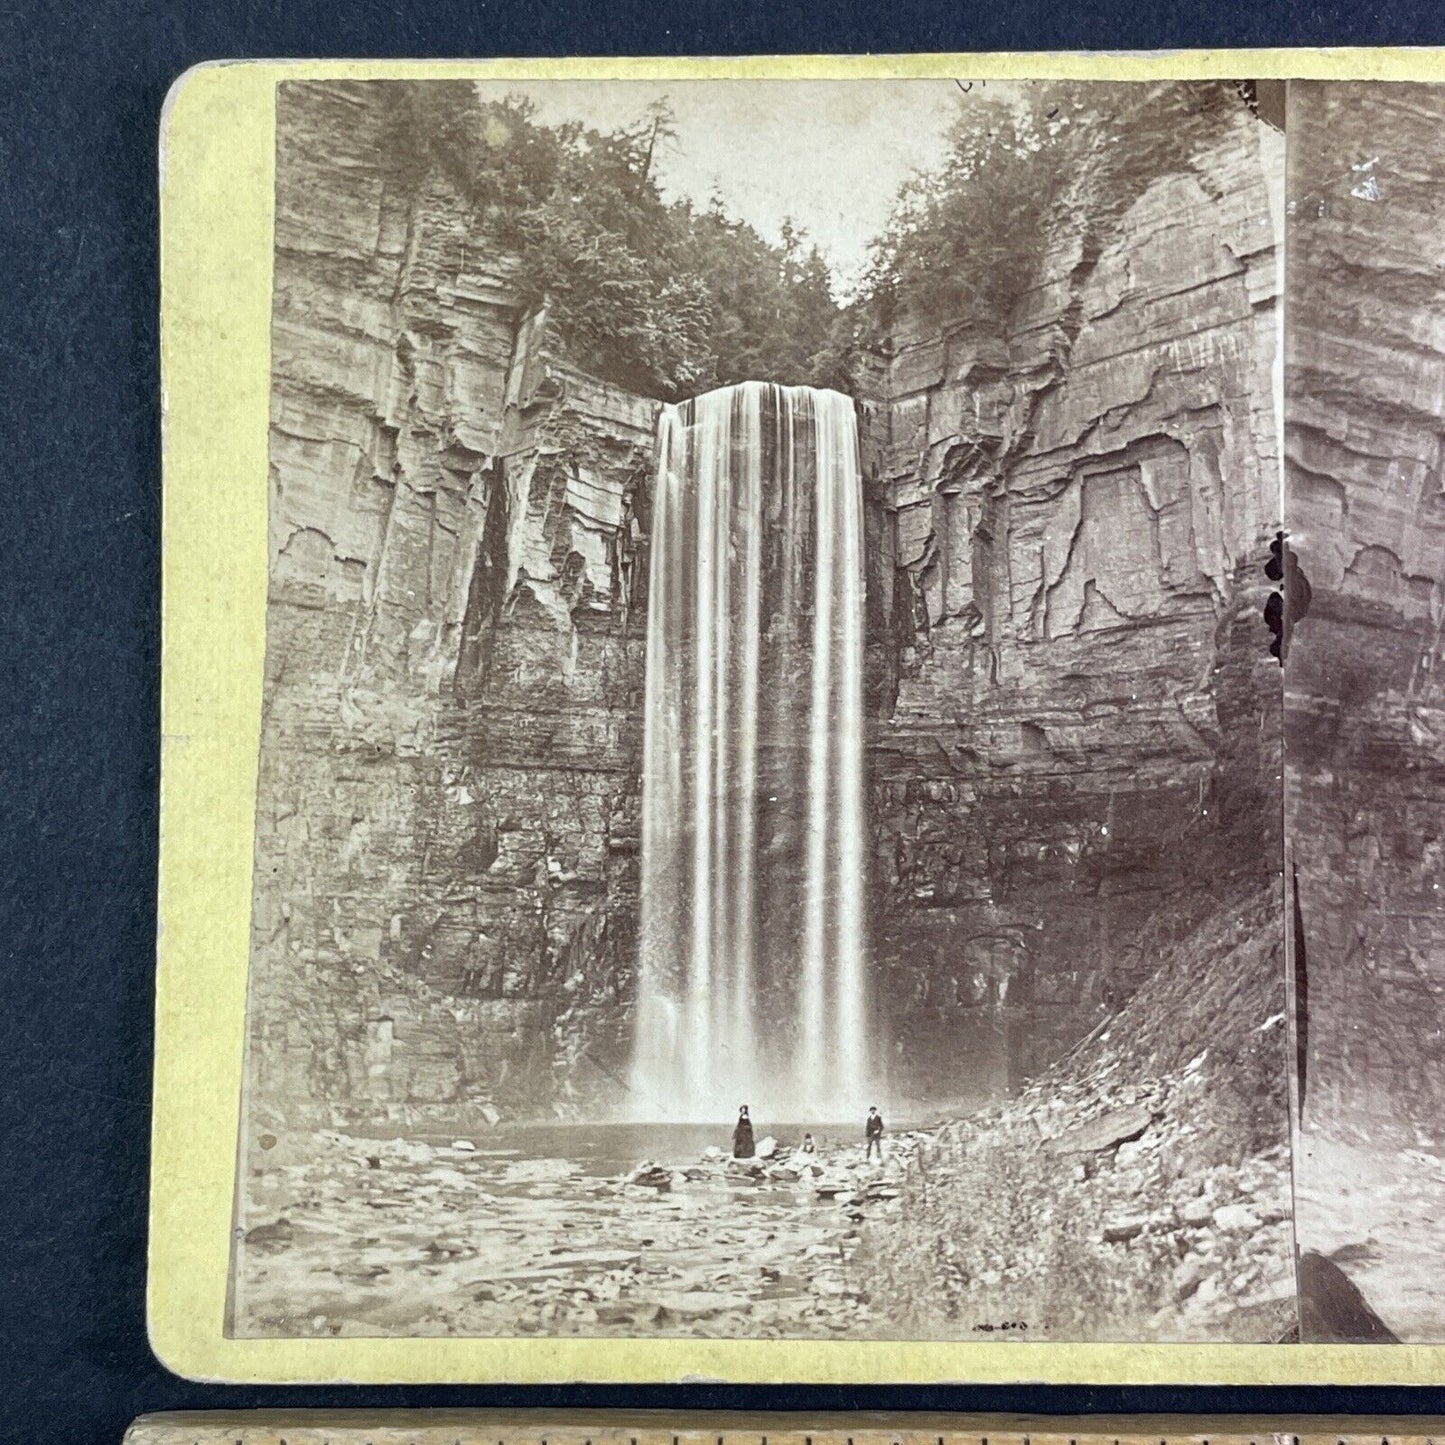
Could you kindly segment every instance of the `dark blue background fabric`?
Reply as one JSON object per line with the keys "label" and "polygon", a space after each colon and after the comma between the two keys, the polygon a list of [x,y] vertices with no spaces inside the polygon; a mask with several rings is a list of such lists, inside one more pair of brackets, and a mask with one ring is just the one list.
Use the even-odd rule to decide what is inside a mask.
{"label": "dark blue background fabric", "polygon": [[0,654],[3,658],[0,835],[5,861],[0,907],[3,1148],[0,1209],[0,1439],[115,1442],[134,1414],[163,1408],[404,1405],[679,1408],[1112,1410],[1445,1409],[1445,1392],[829,1388],[241,1389],[182,1382],[157,1365],[145,1341],[144,1290],[157,809],[159,477],[157,376],[156,133],[162,101],[173,78],[193,63],[223,57],[675,54],[1428,43],[1445,41],[1445,15],[1434,0],[1299,4],[1249,0],[833,0],[613,0],[609,3],[280,0],[233,4],[108,0],[58,7],[23,0],[0,7],[0,242]]}

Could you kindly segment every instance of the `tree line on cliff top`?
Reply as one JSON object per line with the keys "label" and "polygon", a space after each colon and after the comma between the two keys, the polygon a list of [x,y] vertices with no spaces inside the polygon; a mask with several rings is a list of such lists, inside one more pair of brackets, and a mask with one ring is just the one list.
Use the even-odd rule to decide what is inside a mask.
{"label": "tree line on cliff top", "polygon": [[749,378],[847,388],[850,357],[861,347],[883,347],[901,318],[922,316],[944,327],[969,321],[1001,327],[1055,248],[1074,245],[1074,264],[1101,251],[1120,215],[1152,179],[1186,167],[1239,97],[1222,83],[1131,85],[1047,81],[1000,96],[964,96],[941,167],[914,175],[902,189],[857,296],[840,303],[820,249],[790,225],[775,244],[727,212],[720,197],[705,207],[664,199],[656,178],[659,151],[674,140],[671,111],[661,100],[631,125],[604,132],[576,122],[543,125],[526,98],[484,101],[467,81],[394,86],[389,148],[413,180],[433,165],[447,175],[471,205],[474,231],[517,259],[516,283],[526,304],[545,303],[564,348],[586,371],[668,401]]}

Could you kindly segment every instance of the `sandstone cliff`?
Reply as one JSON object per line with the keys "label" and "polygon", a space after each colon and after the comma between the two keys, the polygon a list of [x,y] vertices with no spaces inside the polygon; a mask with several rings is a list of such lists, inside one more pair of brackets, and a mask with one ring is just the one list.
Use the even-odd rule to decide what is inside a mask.
{"label": "sandstone cliff", "polygon": [[607,1015],[626,999],[633,962],[642,627],[636,548],[657,407],[585,377],[547,355],[545,315],[522,315],[509,284],[507,259],[473,247],[467,203],[443,173],[399,174],[384,148],[387,111],[375,86],[323,83],[280,88],[272,416],[272,576],[256,851],[251,1078],[258,1100],[308,1100],[342,1115],[401,1117],[466,1107],[537,1108],[568,1088],[553,1040],[583,998],[607,1069]]}
{"label": "sandstone cliff", "polygon": [[1124,177],[1135,193],[1097,256],[1077,237],[1050,257],[1046,281],[987,331],[913,318],[865,383],[865,468],[877,543],[871,585],[874,703],[875,938],[894,1035],[914,1041],[896,1060],[904,1085],[920,1089],[962,1053],[985,1083],[1014,1084],[1122,1001],[1193,927],[1277,885],[1279,669],[1266,654],[1264,561],[1278,522],[1280,448],[1275,404],[1283,136],[1240,105],[1219,121],[1186,170]]}

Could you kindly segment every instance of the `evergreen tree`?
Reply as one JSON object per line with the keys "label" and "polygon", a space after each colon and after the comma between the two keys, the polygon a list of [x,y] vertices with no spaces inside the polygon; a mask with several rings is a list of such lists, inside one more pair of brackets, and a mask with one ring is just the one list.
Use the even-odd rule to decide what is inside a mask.
{"label": "evergreen tree", "polygon": [[1050,250],[1072,248],[1087,265],[1112,238],[1117,221],[1152,181],[1189,168],[1195,153],[1217,135],[1220,118],[1237,108],[1230,88],[1218,83],[1101,84],[1096,82],[1052,81],[1029,85],[1019,96],[971,100],[953,124],[947,158],[935,171],[915,174],[901,190],[888,228],[875,244],[866,286],[867,303],[886,331],[901,312],[922,312],[946,322],[964,320],[1001,324],[1027,289],[1040,281]]}
{"label": "evergreen tree", "polygon": [[655,101],[636,123],[606,133],[575,123],[544,127],[529,102],[519,98],[483,103],[467,82],[396,87],[396,152],[408,158],[414,181],[428,166],[438,168],[470,199],[477,232],[517,258],[516,282],[525,305],[546,304],[563,347],[583,368],[639,391],[671,399],[748,378],[810,384],[833,365],[829,344],[837,318],[824,259],[791,222],[780,245],[771,245],[752,227],[729,218],[718,201],[700,214],[685,202],[665,203],[656,181],[657,160],[677,134],[670,103]]}

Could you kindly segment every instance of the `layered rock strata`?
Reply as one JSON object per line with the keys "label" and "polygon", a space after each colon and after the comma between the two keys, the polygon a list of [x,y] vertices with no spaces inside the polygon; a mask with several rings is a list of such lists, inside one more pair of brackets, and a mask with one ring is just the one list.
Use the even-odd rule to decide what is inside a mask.
{"label": "layered rock strata", "polygon": [[1078,239],[1051,257],[1046,281],[993,329],[939,327],[936,317],[909,319],[865,383],[865,472],[875,537],[870,595],[875,732],[872,754],[876,945],[899,1077],[911,1093],[964,1074],[1004,1087],[1037,1070],[1125,998],[1192,927],[1275,883],[1279,864],[1279,668],[1267,655],[1264,564],[1278,521],[1280,446],[1275,402],[1283,136],[1241,106],[1223,117],[1185,172],[1128,178],[1137,190],[1096,257]]}
{"label": "layered rock strata", "polygon": [[1445,693],[1442,689],[1445,532],[1442,445],[1445,429],[1445,221],[1445,91],[1435,85],[1291,84],[1287,516],[1309,595],[1307,611],[1294,617],[1287,666],[1287,822],[1298,894],[1296,977],[1300,986],[1301,1078],[1305,1121],[1340,1136],[1406,1144],[1445,1144],[1445,874]]}
{"label": "layered rock strata", "polygon": [[285,1100],[288,1119],[312,1102],[322,1114],[406,1119],[466,1107],[527,1112],[568,1091],[585,1048],[557,1048],[584,1003],[602,1075],[617,1063],[606,1020],[629,996],[635,927],[644,583],[637,561],[656,406],[579,374],[547,354],[545,316],[520,310],[505,258],[472,244],[469,205],[440,171],[404,176],[382,164],[389,111],[376,86],[323,82],[280,87],[271,449],[271,581],[256,845],[250,1079],[258,1104]]}

